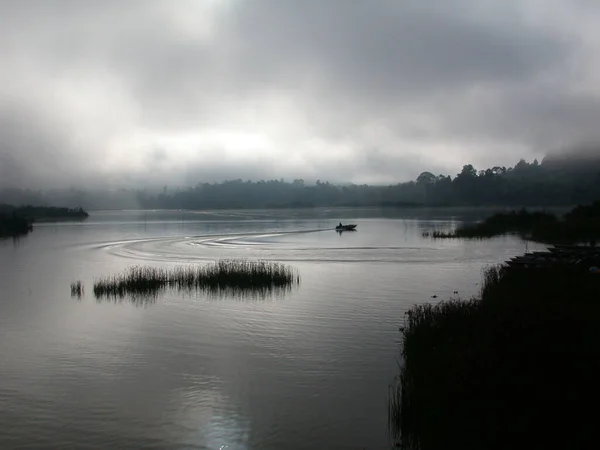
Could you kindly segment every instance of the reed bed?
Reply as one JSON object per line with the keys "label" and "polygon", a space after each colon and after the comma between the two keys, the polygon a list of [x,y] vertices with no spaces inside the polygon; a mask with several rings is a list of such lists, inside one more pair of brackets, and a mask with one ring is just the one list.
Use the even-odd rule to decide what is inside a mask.
{"label": "reed bed", "polygon": [[145,308],[156,303],[160,295],[160,291],[152,291],[154,292],[136,293],[119,296],[107,295],[95,296],[96,303],[100,304],[105,303],[121,304],[125,302],[136,307]]}
{"label": "reed bed", "polygon": [[485,239],[505,234],[509,234],[513,233],[528,237],[538,230],[556,229],[559,222],[556,216],[552,214],[544,212],[530,212],[523,209],[519,211],[504,212],[492,215],[480,223],[458,227],[453,231],[444,231],[436,230],[423,232],[423,237],[430,237],[436,239],[451,239],[455,238],[474,239]]}
{"label": "reed bed", "polygon": [[70,286],[71,296],[81,298],[84,293],[84,287],[82,281],[75,281],[77,282],[72,282]]}
{"label": "reed bed", "polygon": [[108,294],[104,295],[95,295],[96,303],[103,303],[108,302],[116,304],[120,304],[126,301],[136,307],[146,307],[156,303],[162,292],[172,289],[185,296],[188,295],[193,299],[197,298],[198,294],[202,295],[204,300],[213,300],[232,299],[242,301],[258,301],[273,300],[282,298],[288,293],[292,291],[293,286],[277,286],[257,287],[241,289],[235,288],[212,288],[208,287],[194,288],[170,288],[169,286],[155,290],[146,292],[117,295]]}
{"label": "reed bed", "polygon": [[124,273],[97,279],[94,284],[94,296],[99,297],[121,297],[127,295],[141,295],[155,292],[169,288],[180,290],[201,290],[214,293],[224,292],[238,293],[246,291],[267,292],[299,284],[300,278],[295,269],[280,263],[264,261],[230,260],[222,260],[208,265],[194,266],[182,266],[171,268],[160,268],[144,266],[134,266]]}
{"label": "reed bed", "polygon": [[437,239],[486,239],[501,235],[512,234],[520,236],[525,239],[548,243],[580,243],[595,242],[600,239],[600,202],[596,202],[593,206],[577,207],[560,219],[552,214],[545,212],[530,212],[524,209],[505,213],[498,213],[491,216],[479,223],[461,226],[452,231],[442,230],[427,230],[422,233],[423,237]]}
{"label": "reed bed", "polygon": [[532,448],[580,448],[596,436],[597,424],[589,411],[600,399],[598,384],[600,377],[600,299],[600,276],[564,271],[513,271],[499,265],[484,270],[481,296],[468,300],[451,300],[415,306],[407,312],[402,330],[402,363],[397,385],[390,387],[389,416],[390,433],[399,447],[406,449],[431,450],[452,448],[471,449],[493,449],[522,448],[526,442],[535,442]]}

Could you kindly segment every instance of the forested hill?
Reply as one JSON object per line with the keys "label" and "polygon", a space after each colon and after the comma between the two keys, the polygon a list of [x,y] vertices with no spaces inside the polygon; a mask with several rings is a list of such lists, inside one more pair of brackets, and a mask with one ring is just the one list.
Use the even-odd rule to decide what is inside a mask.
{"label": "forested hill", "polygon": [[23,204],[82,206],[87,209],[122,209],[126,208],[163,209],[261,208],[331,206],[455,206],[504,205],[509,206],[548,205],[571,205],[579,203],[589,203],[600,198],[600,158],[545,158],[542,163],[521,160],[513,167],[494,167],[479,171],[471,165],[465,165],[460,173],[455,176],[422,172],[416,180],[390,186],[338,185],[322,182],[310,185],[301,180],[286,181],[282,180],[252,181],[234,180],[216,184],[200,183],[194,187],[174,189],[166,186],[156,191],[125,189],[112,191],[94,192],[77,189],[44,192],[16,190],[5,190],[0,192],[0,202]]}

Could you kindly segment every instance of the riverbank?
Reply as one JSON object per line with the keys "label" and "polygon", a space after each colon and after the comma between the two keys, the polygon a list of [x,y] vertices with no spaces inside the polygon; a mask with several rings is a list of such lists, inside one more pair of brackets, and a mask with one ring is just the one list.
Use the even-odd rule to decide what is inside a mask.
{"label": "riverbank", "polygon": [[600,237],[600,200],[589,205],[576,207],[562,217],[557,216],[548,212],[538,211],[533,212],[525,210],[497,213],[476,224],[461,226],[452,231],[434,230],[423,231],[423,236],[438,239],[454,239],[458,238],[475,239],[483,239],[508,234],[516,234],[527,240],[548,243],[581,243],[596,242]]}
{"label": "riverbank", "polygon": [[73,220],[84,220],[90,215],[81,208],[46,207],[26,205],[27,206],[18,206],[0,204],[0,237],[25,235],[33,230],[33,222],[51,222]]}
{"label": "riverbank", "polygon": [[407,449],[501,449],[520,447],[532,443],[537,448],[551,447],[579,448],[591,439],[596,428],[594,416],[589,413],[598,398],[597,381],[600,374],[600,328],[598,322],[600,315],[600,275],[583,270],[567,270],[560,268],[517,270],[505,267],[487,269],[479,298],[415,306],[407,313],[402,345],[403,364],[399,380],[390,397],[390,426],[392,434]]}
{"label": "riverbank", "polygon": [[15,236],[24,235],[32,230],[32,224],[29,220],[25,219],[26,218],[9,216],[0,213],[0,237]]}

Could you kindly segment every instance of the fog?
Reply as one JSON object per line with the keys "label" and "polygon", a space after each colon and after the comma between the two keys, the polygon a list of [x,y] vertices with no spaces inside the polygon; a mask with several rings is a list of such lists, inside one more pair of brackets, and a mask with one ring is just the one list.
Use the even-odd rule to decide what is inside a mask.
{"label": "fog", "polygon": [[203,0],[156,1],[21,0],[0,2],[0,187],[40,188],[186,185],[230,179],[297,178],[343,182],[384,184],[414,179],[421,171],[456,174],[466,162],[479,167],[513,164],[521,158],[530,159],[598,139],[600,68],[595,57],[600,39],[600,29],[596,25],[600,5],[588,0],[486,0],[381,0],[365,2],[337,0]]}

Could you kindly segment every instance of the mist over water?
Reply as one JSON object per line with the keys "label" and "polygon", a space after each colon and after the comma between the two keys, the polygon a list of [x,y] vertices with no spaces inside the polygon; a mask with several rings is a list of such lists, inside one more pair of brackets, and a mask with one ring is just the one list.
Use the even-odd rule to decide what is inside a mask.
{"label": "mist over water", "polygon": [[[397,371],[399,328],[405,311],[415,303],[477,294],[482,267],[538,247],[508,236],[484,241],[434,241],[423,238],[423,230],[443,230],[487,216],[486,209],[428,209],[435,206],[482,205],[570,207],[600,199],[600,103],[597,92],[600,3],[589,1],[390,1],[207,0],[201,1],[116,1],[0,0],[0,234],[28,233],[30,216],[17,218],[11,205],[82,207],[92,215],[79,223],[35,223],[33,231],[18,239],[0,239],[0,448],[313,449],[378,449],[386,447],[387,389]],[[283,263],[298,271],[301,283],[283,292],[239,292],[166,289],[148,296],[94,297],[94,282],[141,265],[162,270],[238,258]],[[358,224],[357,232],[338,234],[332,229],[339,222]]]}
{"label": "mist over water", "polygon": [[[526,244],[512,237],[484,241],[429,241],[420,234],[427,227],[448,227],[487,214],[476,210],[394,210],[344,209],[230,211],[208,212],[128,211],[93,212],[85,223],[36,224],[34,231],[20,240],[0,240],[0,307],[0,447],[85,448],[237,449],[386,448],[387,390],[397,371],[399,333],[404,311],[417,302],[431,301],[432,294],[449,299],[457,289],[463,298],[477,293],[481,267],[523,252]],[[281,295],[244,297],[167,290],[146,302],[127,297],[118,301],[96,300],[91,290],[95,278],[120,273],[133,265],[171,267],[235,258],[284,262],[299,271],[301,285]],[[358,232],[339,234],[332,230],[339,221],[358,224]],[[80,279],[86,289],[81,298],[70,297],[69,284]]]}

